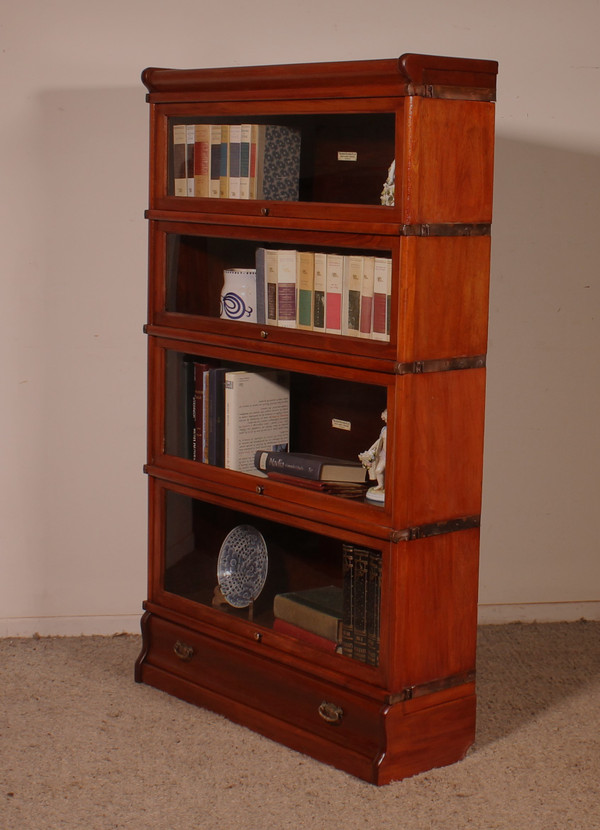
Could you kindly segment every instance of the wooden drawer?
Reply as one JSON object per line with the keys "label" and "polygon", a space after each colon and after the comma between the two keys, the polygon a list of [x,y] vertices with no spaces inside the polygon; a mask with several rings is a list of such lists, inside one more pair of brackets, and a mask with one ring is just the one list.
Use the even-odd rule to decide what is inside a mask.
{"label": "wooden drawer", "polygon": [[[150,666],[171,677],[184,679],[188,691],[179,695],[231,716],[231,708],[238,704],[257,713],[257,717],[264,715],[368,757],[377,757],[385,745],[383,717],[385,706],[382,702],[350,693],[342,687],[324,682],[304,673],[279,664],[269,657],[215,640],[190,629],[151,615],[147,621],[145,636],[147,648],[140,667]],[[178,694],[177,683],[175,679],[166,690]],[[198,691],[198,695],[189,695],[190,682]],[[214,700],[223,700],[223,706],[214,706]],[[163,688],[168,684],[151,683]]]}

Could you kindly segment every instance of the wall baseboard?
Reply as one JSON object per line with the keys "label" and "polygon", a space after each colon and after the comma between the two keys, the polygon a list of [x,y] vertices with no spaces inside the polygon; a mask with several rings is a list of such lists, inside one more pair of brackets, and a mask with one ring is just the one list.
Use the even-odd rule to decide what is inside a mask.
{"label": "wall baseboard", "polygon": [[36,617],[12,618],[0,618],[0,637],[32,637],[37,635],[46,637],[53,636],[109,636],[117,634],[139,634],[141,613],[135,615],[107,616],[100,615],[94,616]]}
{"label": "wall baseboard", "polygon": [[[141,613],[134,615],[108,616],[83,616],[0,618],[0,637],[67,636],[109,636],[117,634],[139,634]],[[483,625],[496,624],[544,622],[569,622],[583,619],[600,622],[600,601],[584,602],[533,603],[515,604],[483,604],[478,606],[478,624]]]}
{"label": "wall baseboard", "polygon": [[531,623],[536,622],[570,622],[582,619],[593,621],[600,621],[600,601],[581,602],[530,603],[518,604],[482,604],[478,606],[478,621],[479,625],[494,624],[505,624],[515,622]]}

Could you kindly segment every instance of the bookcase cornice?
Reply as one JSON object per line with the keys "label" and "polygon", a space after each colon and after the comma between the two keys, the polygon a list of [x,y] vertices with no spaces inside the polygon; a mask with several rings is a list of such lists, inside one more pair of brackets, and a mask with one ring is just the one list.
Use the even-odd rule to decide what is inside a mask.
{"label": "bookcase cornice", "polygon": [[176,69],[149,67],[142,74],[142,81],[149,91],[151,99],[157,102],[163,100],[176,101],[245,100],[338,97],[352,90],[355,95],[375,97],[416,95],[426,97],[468,98],[475,100],[495,100],[497,65],[496,61],[455,58],[405,53],[400,58],[375,60],[199,69]]}

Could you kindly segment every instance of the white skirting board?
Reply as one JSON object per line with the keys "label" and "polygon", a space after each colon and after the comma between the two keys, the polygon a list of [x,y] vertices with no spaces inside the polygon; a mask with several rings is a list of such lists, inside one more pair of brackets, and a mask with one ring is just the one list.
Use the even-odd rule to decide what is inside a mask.
{"label": "white skirting board", "polygon": [[479,625],[494,624],[505,624],[515,622],[531,623],[536,622],[570,622],[582,619],[594,621],[600,620],[600,601],[585,601],[583,602],[573,602],[506,604],[479,604],[478,609],[478,621]]}
{"label": "white skirting board", "polygon": [[[85,616],[0,618],[0,637],[67,636],[109,636],[121,634],[140,634],[141,611],[139,615],[105,616]],[[496,624],[546,622],[569,622],[583,619],[596,621],[600,620],[600,600],[587,602],[574,602],[480,605],[478,609],[478,621],[479,625]]]}
{"label": "white skirting board", "polygon": [[5,638],[9,637],[60,636],[109,636],[121,634],[140,634],[140,620],[143,612],[137,615],[109,616],[85,616],[0,618],[0,637]]}

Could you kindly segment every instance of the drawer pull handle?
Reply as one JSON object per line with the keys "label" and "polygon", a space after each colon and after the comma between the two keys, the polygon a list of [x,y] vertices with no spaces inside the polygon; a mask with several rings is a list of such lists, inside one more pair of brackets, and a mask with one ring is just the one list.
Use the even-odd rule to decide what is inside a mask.
{"label": "drawer pull handle", "polygon": [[328,723],[333,724],[337,724],[341,723],[343,716],[343,709],[335,704],[334,703],[323,701],[318,708],[318,712],[321,718]]}
{"label": "drawer pull handle", "polygon": [[194,654],[194,650],[193,647],[178,640],[174,646],[174,652],[178,658],[185,662],[189,662],[192,658]]}

